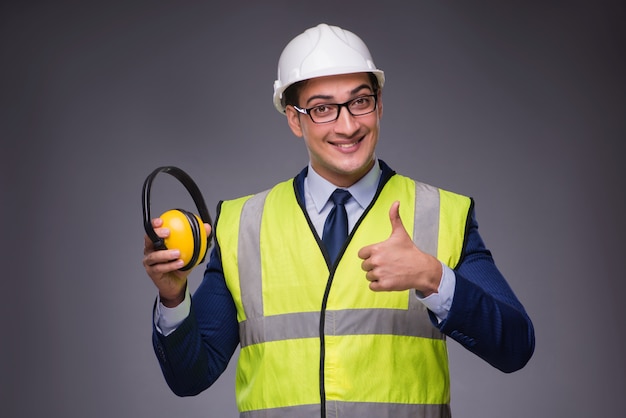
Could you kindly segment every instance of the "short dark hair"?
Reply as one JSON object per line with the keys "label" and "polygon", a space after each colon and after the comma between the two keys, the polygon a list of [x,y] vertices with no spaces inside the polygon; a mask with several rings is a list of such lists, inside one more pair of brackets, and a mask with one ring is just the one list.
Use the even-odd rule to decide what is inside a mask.
{"label": "short dark hair", "polygon": [[[308,80],[302,80],[291,85],[283,92],[282,103],[284,108],[288,105],[296,106],[298,105],[299,95],[302,89]],[[377,94],[379,90],[379,84],[378,79],[374,73],[369,72],[368,76],[372,85],[373,94]]]}

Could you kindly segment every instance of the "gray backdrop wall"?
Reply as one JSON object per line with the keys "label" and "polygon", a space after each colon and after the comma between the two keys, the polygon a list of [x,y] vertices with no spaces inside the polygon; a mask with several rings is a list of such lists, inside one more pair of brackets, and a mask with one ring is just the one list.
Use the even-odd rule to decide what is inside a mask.
{"label": "gray backdrop wall", "polygon": [[[321,1],[166,2],[162,1],[54,2],[5,2],[0,6],[2,185],[2,277],[0,376],[3,417],[235,417],[233,363],[213,388],[194,398],[179,399],[168,390],[151,349],[151,310],[156,291],[142,268],[141,184],[152,169],[163,164],[179,165],[195,178],[213,211],[218,201],[259,191],[296,174],[307,161],[305,149],[270,103],[277,59],[286,42],[304,29],[325,21],[360,33],[387,77],[379,155],[402,174],[474,197],[481,230],[499,265],[535,322],[537,342],[536,353],[525,369],[507,376],[450,342],[452,405],[456,417],[602,417],[622,415],[620,405],[626,390],[624,280],[623,275],[625,187],[623,164],[625,124],[624,4],[620,2],[538,1],[505,4],[497,1]],[[153,188],[153,210],[190,204],[182,186],[161,176]],[[191,273],[192,289],[200,282],[200,270]]]}

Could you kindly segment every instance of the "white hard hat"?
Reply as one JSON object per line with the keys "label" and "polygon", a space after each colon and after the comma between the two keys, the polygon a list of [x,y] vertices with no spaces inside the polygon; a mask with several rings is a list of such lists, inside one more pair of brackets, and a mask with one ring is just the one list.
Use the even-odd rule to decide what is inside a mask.
{"label": "white hard hat", "polygon": [[330,26],[326,24],[319,24],[318,26],[308,29],[290,41],[284,49],[279,59],[277,79],[274,83],[273,102],[278,112],[285,113],[285,108],[282,102],[283,93],[290,85],[303,80],[317,77],[362,72],[370,72],[376,75],[380,88],[384,83],[384,73],[376,67],[365,43],[353,33],[336,26]]}

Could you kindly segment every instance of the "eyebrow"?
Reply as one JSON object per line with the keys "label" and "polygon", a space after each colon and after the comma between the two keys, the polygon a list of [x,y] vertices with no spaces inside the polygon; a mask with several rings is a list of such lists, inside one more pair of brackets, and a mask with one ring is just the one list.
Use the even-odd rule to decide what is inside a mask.
{"label": "eyebrow", "polygon": [[[368,90],[372,91],[372,89],[370,85],[366,83],[363,83],[350,91],[350,95],[353,95],[359,92],[364,89],[368,89]],[[321,95],[315,95],[306,100],[306,105],[307,105],[312,101],[316,99],[329,100],[333,99],[334,96],[327,95],[323,95],[319,94]]]}

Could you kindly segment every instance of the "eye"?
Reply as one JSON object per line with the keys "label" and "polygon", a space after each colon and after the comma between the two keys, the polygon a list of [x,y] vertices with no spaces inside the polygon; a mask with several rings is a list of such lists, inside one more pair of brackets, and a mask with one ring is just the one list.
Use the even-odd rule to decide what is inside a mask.
{"label": "eye", "polygon": [[310,113],[312,113],[314,117],[315,116],[322,116],[326,115],[331,112],[332,112],[332,106],[331,106],[323,104],[311,108]]}
{"label": "eye", "polygon": [[374,99],[370,96],[363,96],[355,98],[351,101],[350,106],[353,109],[363,109],[368,108],[371,104],[373,100]]}

